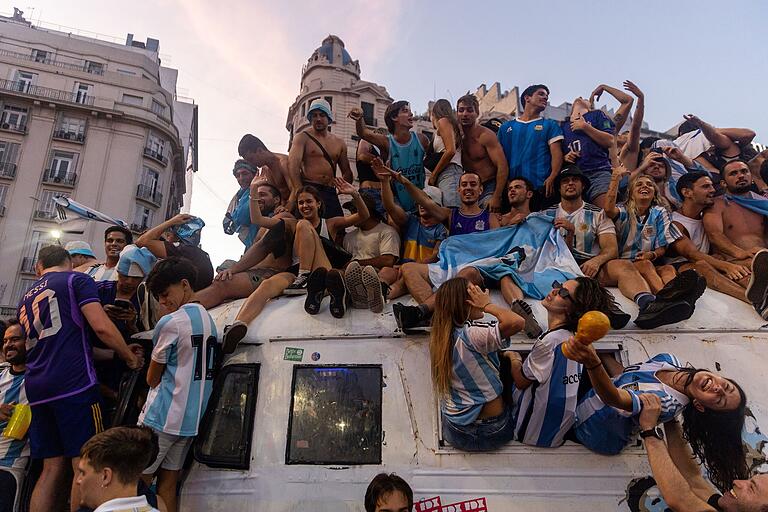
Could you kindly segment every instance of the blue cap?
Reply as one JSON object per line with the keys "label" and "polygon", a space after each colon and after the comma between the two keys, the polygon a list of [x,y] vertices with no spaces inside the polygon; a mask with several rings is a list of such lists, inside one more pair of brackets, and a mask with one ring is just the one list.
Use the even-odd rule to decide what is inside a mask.
{"label": "blue cap", "polygon": [[145,248],[140,248],[132,244],[127,246],[121,251],[117,267],[117,272],[125,276],[132,277],[146,277],[155,265],[157,259],[149,249]]}
{"label": "blue cap", "polygon": [[65,250],[67,250],[70,255],[76,255],[78,254],[87,256],[92,258],[96,257],[92,250],[90,245],[86,242],[82,241],[69,241],[65,246]]}
{"label": "blue cap", "polygon": [[311,113],[315,110],[319,110],[326,114],[330,122],[333,122],[333,116],[331,110],[330,104],[326,100],[322,99],[317,99],[312,101],[307,112],[307,120],[311,122]]}
{"label": "blue cap", "polygon": [[205,224],[201,218],[197,217],[194,217],[186,223],[173,227],[172,230],[183,244],[196,246],[200,244],[200,233]]}

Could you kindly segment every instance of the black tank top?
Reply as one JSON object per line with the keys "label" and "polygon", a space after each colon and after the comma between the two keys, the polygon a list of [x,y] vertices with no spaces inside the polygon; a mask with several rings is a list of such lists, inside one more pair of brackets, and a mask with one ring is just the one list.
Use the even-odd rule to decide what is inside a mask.
{"label": "black tank top", "polygon": [[[378,182],[380,181],[378,177],[373,170],[371,165],[356,158],[356,165],[359,183],[363,183],[365,181],[373,181]],[[371,145],[372,151],[375,155],[380,156],[380,151],[375,146]]]}

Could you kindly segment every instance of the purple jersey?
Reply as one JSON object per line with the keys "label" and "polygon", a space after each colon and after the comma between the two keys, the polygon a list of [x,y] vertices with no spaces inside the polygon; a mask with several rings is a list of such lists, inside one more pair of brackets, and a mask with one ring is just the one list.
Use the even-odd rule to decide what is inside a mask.
{"label": "purple jersey", "polygon": [[468,216],[461,213],[460,208],[452,207],[449,223],[449,236],[467,234],[491,229],[490,222],[490,212],[486,209],[482,210],[479,214],[472,216]]}
{"label": "purple jersey", "polygon": [[18,318],[28,333],[27,350],[27,364],[25,387],[28,398],[31,405],[48,402],[74,395],[94,386],[97,382],[85,319],[80,308],[91,302],[100,302],[95,281],[85,274],[77,272],[49,272],[41,277],[24,295],[18,307]]}
{"label": "purple jersey", "polygon": [[[581,156],[577,159],[576,163],[584,172],[600,169],[606,169],[610,170],[611,166],[608,153],[608,149],[601,146],[582,131],[571,131],[569,117],[561,123],[564,138],[563,143],[563,151],[565,155],[570,151],[579,151]],[[593,110],[584,114],[583,118],[595,128],[606,133],[613,134],[614,124],[606,114],[601,110]]]}

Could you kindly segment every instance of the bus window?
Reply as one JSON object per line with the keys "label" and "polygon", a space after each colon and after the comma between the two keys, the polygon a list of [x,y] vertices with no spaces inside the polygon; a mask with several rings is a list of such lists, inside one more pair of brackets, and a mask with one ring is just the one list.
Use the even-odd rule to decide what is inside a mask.
{"label": "bus window", "polygon": [[295,365],[294,371],[286,453],[286,464],[381,464],[382,420],[382,370],[380,366],[372,365],[337,366],[315,366]]}
{"label": "bus window", "polygon": [[233,364],[224,367],[214,383],[213,390],[194,445],[194,456],[197,461],[212,467],[239,469],[249,469],[251,444],[260,365],[256,364]]}

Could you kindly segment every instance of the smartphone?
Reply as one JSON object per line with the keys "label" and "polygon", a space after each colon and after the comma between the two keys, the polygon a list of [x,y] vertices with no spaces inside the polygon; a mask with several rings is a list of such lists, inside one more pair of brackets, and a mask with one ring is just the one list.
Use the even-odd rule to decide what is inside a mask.
{"label": "smartphone", "polygon": [[658,153],[659,154],[664,155],[663,149],[661,148],[652,148],[650,151],[654,153]]}
{"label": "smartphone", "polygon": [[133,309],[133,305],[130,301],[122,299],[116,299],[114,303],[114,306],[124,309]]}

